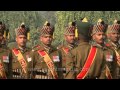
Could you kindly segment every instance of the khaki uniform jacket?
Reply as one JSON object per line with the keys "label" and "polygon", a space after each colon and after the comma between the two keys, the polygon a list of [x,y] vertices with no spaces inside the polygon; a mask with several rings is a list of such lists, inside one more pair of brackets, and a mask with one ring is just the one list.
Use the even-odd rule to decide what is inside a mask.
{"label": "khaki uniform jacket", "polygon": [[47,65],[46,62],[45,62],[43,57],[39,55],[38,51],[37,53],[38,50],[47,52],[47,53],[50,57],[53,62],[56,69],[56,71],[58,75],[58,79],[62,79],[63,78],[62,69],[61,71],[62,67],[62,59],[60,51],[56,51],[58,50],[52,47],[51,46],[48,52],[47,48],[46,50],[43,44],[41,44],[36,46],[32,49],[33,53],[34,67],[34,77],[37,79],[53,79],[53,77],[50,70],[49,70]]}
{"label": "khaki uniform jacket", "polygon": [[[77,46],[79,47],[77,47],[70,52],[66,58],[67,58],[66,64],[66,68],[67,70],[65,78],[68,79],[76,79],[77,76],[81,71],[85,63],[87,58],[90,51],[91,45],[90,46],[88,42],[79,42],[81,43]],[[96,56],[92,65],[89,70],[87,75],[86,75],[85,79],[98,79],[96,78],[100,79],[104,79],[106,78],[105,75],[105,63],[106,63],[104,59],[104,54],[102,50],[98,48],[97,47],[97,51]]]}
{"label": "khaki uniform jacket", "polygon": [[[110,73],[112,77],[112,79],[113,79],[117,78],[115,77],[116,73],[115,75],[116,71],[115,72],[116,68],[116,63],[117,65],[116,60],[115,52],[111,49],[105,46],[105,44],[102,46],[93,41],[92,41],[91,45],[93,46],[97,46],[95,47],[102,49],[104,54],[104,58],[106,61],[106,72],[108,71],[107,68],[108,67],[110,71]],[[107,74],[107,72],[106,75],[106,79],[108,79]]]}
{"label": "khaki uniform jacket", "polygon": [[[70,51],[76,47],[78,46],[75,44],[72,46],[67,43],[66,43],[63,45],[58,46],[58,48],[57,49],[61,51],[62,55],[62,66],[65,70],[66,63],[66,56]],[[67,71],[63,71],[65,72]]]}
{"label": "khaki uniform jacket", "polygon": [[[118,42],[118,45],[115,44],[109,40],[108,41],[110,42],[106,42],[106,44],[105,45],[110,49],[114,51],[116,50],[120,56],[120,44]],[[120,67],[117,63],[116,68],[117,66],[115,74],[116,75],[116,79],[120,79]],[[116,59],[116,61],[117,61],[117,60]]]}
{"label": "khaki uniform jacket", "polygon": [[26,48],[23,50],[22,50],[16,46],[15,48],[21,52],[23,56],[25,61],[26,61],[27,65],[26,70],[27,73],[24,73],[24,72],[21,65],[18,60],[17,57],[18,56],[14,56],[16,55],[12,52],[12,67],[13,75],[13,79],[29,79],[33,78],[32,74],[33,68],[33,62],[32,58],[31,49],[30,48]]}

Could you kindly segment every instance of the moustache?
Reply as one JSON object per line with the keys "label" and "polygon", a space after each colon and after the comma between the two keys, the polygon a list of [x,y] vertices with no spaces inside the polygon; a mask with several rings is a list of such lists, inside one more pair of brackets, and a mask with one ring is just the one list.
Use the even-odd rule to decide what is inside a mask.
{"label": "moustache", "polygon": [[104,39],[100,39],[100,41],[106,40]]}

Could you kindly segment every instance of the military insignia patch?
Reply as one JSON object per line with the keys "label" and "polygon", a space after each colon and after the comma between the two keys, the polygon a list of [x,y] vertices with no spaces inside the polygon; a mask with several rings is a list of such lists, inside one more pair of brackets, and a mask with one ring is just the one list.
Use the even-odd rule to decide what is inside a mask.
{"label": "military insignia patch", "polygon": [[28,56],[30,55],[26,55],[27,61],[30,62],[32,60],[31,57]]}
{"label": "military insignia patch", "polygon": [[112,62],[113,60],[113,55],[106,55],[106,61]]}
{"label": "military insignia patch", "polygon": [[7,56],[3,56],[3,62],[9,63],[9,57]]}
{"label": "military insignia patch", "polygon": [[60,62],[59,56],[53,56],[53,61],[56,62]]}
{"label": "military insignia patch", "polygon": [[29,58],[27,58],[27,61],[30,62],[32,60],[29,56]]}

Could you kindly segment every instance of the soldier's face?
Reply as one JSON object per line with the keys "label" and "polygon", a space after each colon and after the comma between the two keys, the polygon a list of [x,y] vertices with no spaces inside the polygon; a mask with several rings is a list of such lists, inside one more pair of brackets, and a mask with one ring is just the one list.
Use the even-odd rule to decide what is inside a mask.
{"label": "soldier's face", "polygon": [[72,35],[65,35],[65,39],[68,43],[73,44],[75,41],[75,35],[73,34],[74,35],[70,34]]}
{"label": "soldier's face", "polygon": [[50,45],[51,44],[53,39],[52,35],[43,35],[45,36],[41,36],[40,39],[41,42],[46,45]]}
{"label": "soldier's face", "polygon": [[25,35],[20,35],[16,37],[16,41],[19,46],[24,47],[26,46],[27,39]]}
{"label": "soldier's face", "polygon": [[105,34],[102,32],[98,32],[92,36],[93,40],[97,42],[98,44],[102,44],[104,42]]}
{"label": "soldier's face", "polygon": [[107,34],[107,37],[113,42],[117,43],[119,39],[119,33],[115,32],[113,33],[111,33]]}

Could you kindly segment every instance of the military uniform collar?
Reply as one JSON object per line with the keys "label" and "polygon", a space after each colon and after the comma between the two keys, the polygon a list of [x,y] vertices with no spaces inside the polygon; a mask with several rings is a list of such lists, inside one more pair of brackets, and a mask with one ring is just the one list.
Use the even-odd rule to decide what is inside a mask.
{"label": "military uniform collar", "polygon": [[24,53],[25,52],[29,50],[29,48],[25,47],[24,49],[17,46],[15,48],[19,50]]}
{"label": "military uniform collar", "polygon": [[48,53],[50,53],[55,50],[53,48],[51,45],[50,47],[45,45],[42,43],[40,45],[39,43],[39,47],[38,50],[43,51],[44,50]]}
{"label": "military uniform collar", "polygon": [[65,41],[62,45],[58,46],[57,49],[64,48],[62,47],[72,49],[76,47],[78,45],[74,44],[73,45],[68,43],[68,42]]}
{"label": "military uniform collar", "polygon": [[75,46],[75,44],[71,44],[67,42],[66,42],[64,46],[65,47],[71,49],[73,49]]}
{"label": "military uniform collar", "polygon": [[90,43],[91,45],[102,49],[104,50],[108,48],[103,44],[101,44],[103,45],[99,44],[93,40],[91,40]]}
{"label": "military uniform collar", "polygon": [[116,43],[116,44],[110,40],[108,38],[108,42],[105,44],[109,46],[110,47],[114,47],[117,51],[118,47],[119,49],[120,47],[119,43]]}
{"label": "military uniform collar", "polygon": [[88,45],[89,43],[90,42],[84,41],[80,41],[78,45]]}

